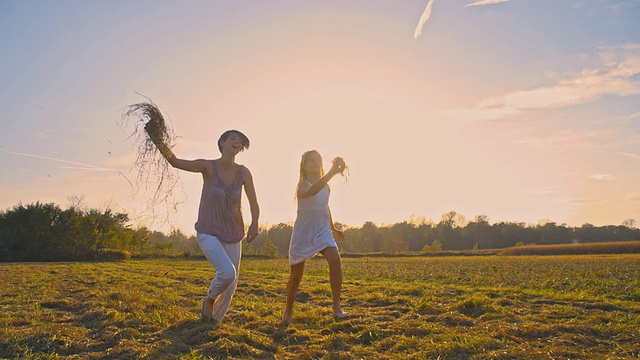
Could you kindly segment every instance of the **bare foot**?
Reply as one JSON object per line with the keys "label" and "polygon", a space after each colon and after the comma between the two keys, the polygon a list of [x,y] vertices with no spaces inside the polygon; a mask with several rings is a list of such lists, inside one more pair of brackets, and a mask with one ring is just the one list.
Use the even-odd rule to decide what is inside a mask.
{"label": "bare foot", "polygon": [[292,316],[292,312],[285,311],[282,318],[281,323],[281,325],[286,326],[288,326],[291,322]]}
{"label": "bare foot", "polygon": [[334,318],[339,319],[344,319],[350,317],[350,314],[346,312],[345,312],[340,308],[335,309],[334,307],[333,312],[333,314]]}

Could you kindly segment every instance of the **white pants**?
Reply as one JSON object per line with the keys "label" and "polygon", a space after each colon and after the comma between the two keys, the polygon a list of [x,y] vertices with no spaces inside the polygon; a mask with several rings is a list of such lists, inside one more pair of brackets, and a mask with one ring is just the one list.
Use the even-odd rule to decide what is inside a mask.
{"label": "white pants", "polygon": [[239,269],[241,254],[241,242],[232,244],[222,243],[217,237],[206,234],[198,233],[197,236],[199,245],[202,251],[205,256],[215,268],[216,273],[210,285],[207,296],[214,301],[212,318],[218,321],[222,320],[229,308],[231,301],[236,289],[239,273]]}

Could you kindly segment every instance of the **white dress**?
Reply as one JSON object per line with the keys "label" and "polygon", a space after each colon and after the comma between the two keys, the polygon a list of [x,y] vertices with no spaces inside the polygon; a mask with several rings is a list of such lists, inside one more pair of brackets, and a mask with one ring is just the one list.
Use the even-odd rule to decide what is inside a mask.
{"label": "white dress", "polygon": [[328,247],[338,247],[332,233],[328,204],[330,189],[326,186],[313,196],[302,198],[298,198],[298,209],[289,248],[289,260],[291,266],[300,263],[313,257],[318,253]]}

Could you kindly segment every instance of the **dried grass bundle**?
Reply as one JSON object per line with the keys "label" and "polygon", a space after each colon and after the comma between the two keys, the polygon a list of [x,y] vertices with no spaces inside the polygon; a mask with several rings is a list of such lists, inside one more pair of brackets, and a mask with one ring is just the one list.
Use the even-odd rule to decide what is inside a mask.
{"label": "dried grass bundle", "polygon": [[169,217],[175,212],[178,202],[174,200],[173,193],[179,179],[178,172],[172,168],[159,149],[163,147],[170,149],[175,145],[175,137],[172,129],[168,127],[165,118],[157,105],[150,101],[131,105],[125,108],[122,115],[123,124],[127,125],[132,119],[134,129],[129,138],[133,138],[137,146],[136,153],[136,159],[132,167],[137,173],[137,184],[142,183],[145,190],[153,189],[153,194],[147,202],[147,207],[152,213],[152,220],[158,220],[156,209],[158,205],[165,205],[164,222],[168,222]]}

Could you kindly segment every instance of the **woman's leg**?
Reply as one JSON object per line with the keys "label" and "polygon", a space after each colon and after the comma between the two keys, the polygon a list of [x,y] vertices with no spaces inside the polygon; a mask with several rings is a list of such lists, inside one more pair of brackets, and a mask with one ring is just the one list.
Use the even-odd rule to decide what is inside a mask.
{"label": "woman's leg", "polygon": [[283,315],[282,322],[283,324],[288,325],[291,321],[294,303],[298,288],[302,278],[304,270],[304,262],[302,262],[291,266],[291,270],[290,277],[287,284],[286,291],[286,307]]}
{"label": "woman's leg", "polygon": [[237,270],[221,242],[214,236],[203,234],[198,234],[198,243],[204,255],[214,267],[216,273],[211,283],[206,297],[203,304],[203,317],[210,318],[212,313],[214,301],[232,284],[234,283],[237,277]]}
{"label": "woman's leg", "polygon": [[234,244],[223,244],[225,250],[229,258],[232,262],[236,271],[236,276],[234,281],[218,296],[213,305],[212,312],[212,318],[220,323],[228,310],[237,287],[239,275],[241,252],[242,247],[240,242]]}
{"label": "woman's leg", "polygon": [[329,265],[330,279],[333,301],[333,312],[336,317],[345,317],[349,315],[343,312],[341,306],[342,271],[341,259],[337,247],[328,247],[321,251],[321,253],[327,261]]}

